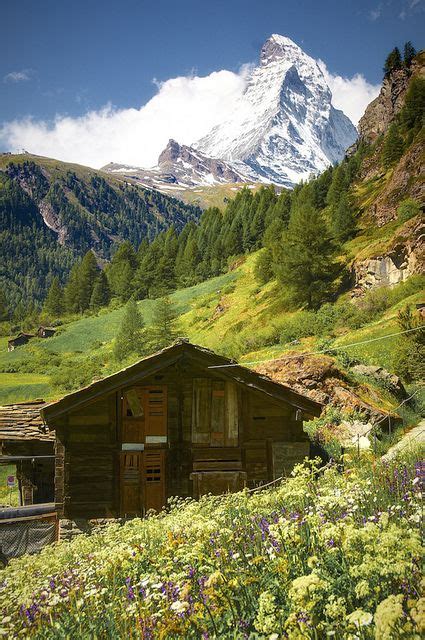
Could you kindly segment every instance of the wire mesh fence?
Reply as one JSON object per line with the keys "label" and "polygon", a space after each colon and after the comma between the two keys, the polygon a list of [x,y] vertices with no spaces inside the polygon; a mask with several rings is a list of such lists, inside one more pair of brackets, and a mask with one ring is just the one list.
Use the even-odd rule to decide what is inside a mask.
{"label": "wire mesh fence", "polygon": [[15,518],[0,520],[0,551],[8,560],[13,557],[17,557],[26,553],[32,554],[38,552],[46,545],[55,542],[58,538],[58,521],[56,513],[48,513],[29,517]]}

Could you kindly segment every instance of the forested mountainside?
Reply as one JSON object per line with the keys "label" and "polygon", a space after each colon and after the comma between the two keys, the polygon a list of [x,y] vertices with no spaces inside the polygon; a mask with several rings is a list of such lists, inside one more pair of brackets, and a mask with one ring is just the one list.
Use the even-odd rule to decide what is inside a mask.
{"label": "forested mountainside", "polygon": [[21,301],[36,303],[43,300],[54,276],[64,281],[73,263],[89,250],[93,250],[99,263],[109,260],[117,245],[126,240],[137,246],[145,239],[151,241],[155,235],[171,226],[180,231],[187,222],[197,220],[201,210],[173,198],[148,189],[126,184],[87,168],[35,156],[3,154],[0,158],[0,249],[2,257],[0,284],[9,306],[15,306]]}

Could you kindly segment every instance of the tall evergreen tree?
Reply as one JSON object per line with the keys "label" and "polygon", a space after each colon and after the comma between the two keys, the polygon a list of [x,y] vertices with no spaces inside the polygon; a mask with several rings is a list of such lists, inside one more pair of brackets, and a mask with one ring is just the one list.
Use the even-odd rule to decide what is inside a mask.
{"label": "tall evergreen tree", "polygon": [[389,75],[394,70],[402,68],[402,60],[401,56],[400,51],[396,46],[390,53],[387,57],[384,64],[384,72],[385,76]]}
{"label": "tall evergreen tree", "polygon": [[80,263],[76,262],[71,269],[69,276],[64,289],[64,296],[65,310],[69,313],[80,313],[83,311],[80,307],[79,283],[80,281],[79,275],[80,273]]}
{"label": "tall evergreen tree", "polygon": [[4,322],[8,320],[9,318],[9,310],[8,308],[6,296],[3,289],[0,288],[0,322]]}
{"label": "tall evergreen tree", "polygon": [[134,293],[133,278],[138,264],[137,255],[131,243],[126,241],[119,246],[106,270],[106,274],[110,285],[111,292],[122,300],[127,302]]}
{"label": "tall evergreen tree", "polygon": [[413,59],[417,53],[414,47],[410,41],[409,41],[405,43],[403,51],[403,61],[406,67],[409,68]]}
{"label": "tall evergreen tree", "polygon": [[331,222],[330,226],[334,236],[338,241],[343,242],[349,238],[353,234],[355,226],[355,221],[352,208],[348,200],[347,194],[343,193],[340,198],[339,203],[332,213]]}
{"label": "tall evergreen tree", "polygon": [[397,124],[394,121],[390,126],[385,137],[382,152],[382,162],[385,169],[387,169],[396,164],[403,154],[404,144],[403,139],[400,134]]}
{"label": "tall evergreen tree", "polygon": [[54,277],[44,302],[43,308],[43,312],[50,318],[58,318],[63,314],[64,310],[64,306],[63,291],[60,285],[58,277]]}
{"label": "tall evergreen tree", "polygon": [[139,311],[135,300],[132,297],[127,303],[119,331],[116,337],[114,345],[114,355],[118,361],[122,361],[132,353],[140,355],[146,351],[146,334],[143,319]]}
{"label": "tall evergreen tree", "polygon": [[279,250],[279,255],[275,257],[277,275],[282,284],[290,290],[299,305],[306,305],[311,308],[316,308],[329,297],[332,291],[332,282],[336,275],[335,254],[335,248],[330,238],[324,217],[312,204],[312,194],[307,191],[302,197],[298,198],[293,208],[287,231],[283,235],[283,240]]}
{"label": "tall evergreen tree", "polygon": [[78,286],[79,296],[79,302],[80,310],[84,312],[89,308],[94,286],[100,271],[95,257],[92,251],[90,249],[83,258],[79,271],[79,282]]}
{"label": "tall evergreen tree", "polygon": [[104,271],[100,271],[94,285],[90,301],[90,310],[96,311],[103,307],[107,306],[110,301],[110,290],[108,281]]}
{"label": "tall evergreen tree", "polygon": [[176,311],[170,297],[164,297],[156,302],[153,313],[152,325],[150,329],[150,341],[152,349],[156,350],[164,348],[171,344],[177,336],[176,329]]}

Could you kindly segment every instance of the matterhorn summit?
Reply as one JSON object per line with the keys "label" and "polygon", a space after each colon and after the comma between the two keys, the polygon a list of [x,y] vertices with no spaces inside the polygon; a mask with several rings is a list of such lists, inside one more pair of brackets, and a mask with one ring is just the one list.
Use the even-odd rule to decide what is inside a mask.
{"label": "matterhorn summit", "polygon": [[289,38],[274,34],[263,45],[260,56],[260,64],[251,71],[244,93],[234,106],[226,121],[216,126],[205,136],[191,146],[208,156],[235,163],[239,170],[249,174],[254,179],[286,185],[292,185],[342,159],[346,150],[356,139],[357,131],[346,115],[332,106],[332,94],[317,63]]}
{"label": "matterhorn summit", "polygon": [[346,115],[333,107],[331,91],[318,64],[289,38],[274,33],[262,46],[259,64],[251,69],[247,77],[245,90],[230,108],[227,119],[212,128],[207,135],[187,146],[172,140],[160,155],[157,166],[148,170],[110,163],[105,170],[124,174],[129,177],[137,178],[149,186],[167,191],[226,182],[262,182],[291,187],[341,160],[346,150],[357,139],[357,130]]}

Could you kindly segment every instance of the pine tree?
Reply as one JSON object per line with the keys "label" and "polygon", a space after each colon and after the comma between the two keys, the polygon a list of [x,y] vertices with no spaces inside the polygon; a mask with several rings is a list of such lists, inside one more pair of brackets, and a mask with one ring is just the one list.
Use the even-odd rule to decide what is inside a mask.
{"label": "pine tree", "polygon": [[93,291],[94,285],[98,277],[100,271],[95,257],[92,251],[90,249],[85,255],[82,260],[79,272],[79,276],[78,293],[80,310],[84,312],[90,307],[90,302]]}
{"label": "pine tree", "polygon": [[389,75],[394,70],[402,68],[402,60],[400,52],[397,46],[390,53],[387,57],[385,62],[383,71],[384,71],[385,76]]}
{"label": "pine tree", "polygon": [[275,269],[279,280],[284,287],[289,289],[299,305],[306,305],[311,308],[316,308],[329,297],[332,291],[332,282],[336,274],[335,255],[335,248],[330,238],[323,215],[312,205],[312,194],[306,190],[305,194],[297,199],[291,214],[288,228],[284,235],[279,255],[273,257],[278,261]]}
{"label": "pine tree", "polygon": [[68,279],[64,289],[64,296],[65,310],[69,313],[81,313],[79,293],[79,283],[80,263],[78,262],[73,265],[73,266],[68,277]]}
{"label": "pine tree", "polygon": [[390,126],[384,140],[382,155],[382,162],[385,169],[387,169],[396,164],[403,154],[404,143],[399,131],[398,127],[394,121]]}
{"label": "pine tree", "polygon": [[410,41],[409,41],[405,43],[403,53],[403,59],[404,65],[408,68],[409,68],[413,59],[416,55],[416,51],[414,47]]}
{"label": "pine tree", "polygon": [[331,229],[335,238],[340,242],[344,242],[353,234],[355,226],[355,221],[352,208],[348,200],[346,193],[343,193],[340,198],[339,203],[332,214],[331,223]]}
{"label": "pine tree", "polygon": [[[326,202],[334,209],[338,206],[342,194],[345,193],[348,187],[348,182],[346,172],[346,167],[345,163],[342,163],[332,171],[332,178],[328,190],[326,198]],[[313,195],[314,193],[314,182],[312,183]],[[309,185],[304,188],[311,187]]]}
{"label": "pine tree", "polygon": [[63,291],[60,285],[58,277],[54,277],[44,302],[43,308],[43,312],[50,318],[58,318],[63,314],[64,310],[64,306]]}
{"label": "pine tree", "polygon": [[143,319],[139,311],[135,300],[132,297],[127,303],[119,331],[116,337],[114,345],[114,356],[120,362],[133,353],[140,355],[146,351],[146,334]]}
{"label": "pine tree", "polygon": [[93,287],[93,289],[90,301],[90,310],[96,311],[103,307],[107,306],[110,301],[110,291],[109,284],[104,271],[101,271],[98,276]]}
{"label": "pine tree", "polygon": [[169,297],[164,297],[156,302],[153,312],[152,326],[150,330],[150,342],[152,350],[158,350],[166,347],[174,341],[177,335],[175,325],[176,311],[172,302]]}
{"label": "pine tree", "polygon": [[405,130],[414,130],[415,134],[423,126],[425,119],[425,79],[417,77],[412,79],[406,95],[404,105],[400,115],[402,124]]}
{"label": "pine tree", "polygon": [[137,255],[133,247],[130,242],[126,241],[119,246],[106,270],[106,273],[112,293],[123,301],[127,301],[134,294],[133,285],[133,278],[138,265]]}

